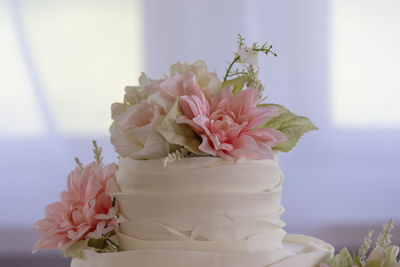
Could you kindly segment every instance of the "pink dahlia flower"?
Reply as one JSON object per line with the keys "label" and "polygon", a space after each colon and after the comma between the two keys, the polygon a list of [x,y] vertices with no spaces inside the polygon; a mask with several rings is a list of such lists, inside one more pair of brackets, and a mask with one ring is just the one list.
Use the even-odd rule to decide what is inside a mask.
{"label": "pink dahlia flower", "polygon": [[246,89],[242,91],[237,95],[233,96],[231,87],[225,88],[219,93],[208,101],[201,89],[193,87],[194,93],[180,96],[180,105],[185,115],[178,118],[176,122],[189,124],[196,133],[202,138],[202,142],[199,148],[206,153],[236,162],[239,159],[245,157],[252,159],[273,159],[273,147],[287,140],[286,136],[279,131],[269,128],[265,128],[255,129],[271,117],[277,116],[279,108],[275,107],[257,107],[259,100],[259,94],[251,89]]}
{"label": "pink dahlia flower", "polygon": [[112,205],[112,199],[106,192],[107,185],[111,179],[115,179],[115,173],[117,169],[116,164],[112,164],[102,167],[93,162],[87,166],[84,170],[77,168],[68,175],[68,186],[67,190],[62,192],[61,197],[61,201],[53,203],[47,206],[45,210],[45,214],[46,218],[39,221],[33,227],[44,236],[34,246],[33,253],[43,248],[57,248],[64,250],[68,248],[75,243],[88,237],[97,239],[112,230],[118,230],[118,225],[114,217],[116,210]]}

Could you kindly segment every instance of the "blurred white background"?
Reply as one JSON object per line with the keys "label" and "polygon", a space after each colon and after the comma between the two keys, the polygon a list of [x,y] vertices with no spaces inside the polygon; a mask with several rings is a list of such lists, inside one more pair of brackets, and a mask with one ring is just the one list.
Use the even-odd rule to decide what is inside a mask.
{"label": "blurred white background", "polygon": [[[91,140],[96,139],[104,149],[106,162],[117,161],[109,140],[110,103],[122,100],[124,85],[135,85],[140,72],[144,71],[154,78],[162,77],[177,60],[192,62],[201,58],[222,77],[236,47],[236,36],[239,32],[250,42],[268,40],[279,57],[261,57],[261,79],[266,84],[269,101],[282,104],[298,114],[310,117],[321,130],[306,135],[292,152],[281,155],[281,165],[285,175],[283,203],[286,209],[283,219],[287,224],[286,231],[315,235],[339,247],[346,245],[352,248],[360,244],[368,228],[378,228],[390,218],[400,223],[400,49],[400,2],[396,0],[284,0],[278,1],[264,0],[189,0],[95,0],[0,0],[0,170],[0,203],[4,204],[0,217],[0,258],[8,259],[4,266],[19,266],[12,258],[30,258],[30,251],[38,236],[32,229],[33,223],[44,216],[44,206],[57,200],[66,183],[66,176],[75,165],[73,158],[77,155],[85,164],[91,161]],[[42,252],[30,259],[30,267],[38,257],[49,257],[59,252]],[[400,244],[399,226],[393,242]]]}

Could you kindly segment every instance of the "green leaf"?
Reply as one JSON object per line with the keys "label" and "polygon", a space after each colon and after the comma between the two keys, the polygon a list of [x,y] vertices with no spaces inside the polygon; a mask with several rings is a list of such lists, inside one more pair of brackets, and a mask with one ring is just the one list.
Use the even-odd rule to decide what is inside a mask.
{"label": "green leaf", "polygon": [[295,146],[302,135],[307,132],[318,129],[308,118],[296,115],[284,107],[280,105],[274,104],[263,104],[259,105],[263,107],[274,106],[280,108],[281,110],[277,116],[270,119],[260,126],[260,128],[265,127],[272,128],[281,131],[287,137],[287,141],[284,142],[273,148],[273,149],[284,152],[288,152]]}
{"label": "green leaf", "polygon": [[248,80],[248,76],[240,76],[230,80],[227,80],[221,84],[221,88],[230,87],[228,86],[233,86],[233,95],[237,95],[243,88],[245,84]]}
{"label": "green leaf", "polygon": [[98,249],[102,249],[106,248],[107,244],[107,242],[105,238],[96,239],[90,238],[88,241],[88,242],[87,246],[92,247]]}
{"label": "green leaf", "polygon": [[347,248],[343,248],[340,252],[340,253],[335,256],[334,257],[329,263],[329,266],[332,267],[349,267],[354,264],[354,262]]}
{"label": "green leaf", "polygon": [[101,250],[105,249],[108,245],[108,244],[107,240],[112,236],[116,234],[115,230],[111,230],[100,238],[99,239],[89,238],[87,242],[87,246],[90,247],[92,247]]}
{"label": "green leaf", "polygon": [[363,267],[362,264],[354,252],[353,253],[353,260],[358,267]]}
{"label": "green leaf", "polygon": [[199,151],[200,142],[199,138],[189,125],[185,124],[180,124],[176,123],[176,119],[183,114],[180,108],[179,103],[179,98],[177,98],[173,105],[173,106],[157,128],[157,130],[169,143],[174,144],[180,145],[186,148],[191,152],[198,155],[206,154],[200,150]]}
{"label": "green leaf", "polygon": [[83,249],[87,246],[87,242],[86,240],[82,240],[75,243],[68,248],[62,252],[62,256],[65,257],[71,257],[82,258],[83,256]]}
{"label": "green leaf", "polygon": [[380,267],[380,264],[375,260],[373,260],[369,262],[368,263],[365,267]]}

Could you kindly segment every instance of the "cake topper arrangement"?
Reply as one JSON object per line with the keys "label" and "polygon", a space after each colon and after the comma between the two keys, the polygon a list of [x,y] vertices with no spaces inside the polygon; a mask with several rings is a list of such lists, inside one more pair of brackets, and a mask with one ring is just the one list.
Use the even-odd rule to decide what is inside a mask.
{"label": "cake topper arrangement", "polygon": [[304,133],[317,129],[308,118],[295,115],[281,105],[266,103],[263,95],[265,88],[259,78],[258,54],[275,55],[271,45],[254,43],[251,47],[246,45],[243,37],[238,35],[238,48],[221,81],[215,72],[209,72],[205,61],[197,61],[193,64],[177,63],[171,66],[170,74],[159,80],[150,79],[143,72],[139,79],[139,86],[126,87],[123,103],[112,103],[111,142],[120,156],[138,160],[153,159],[162,159],[165,166],[178,159],[189,156],[215,156],[235,163],[241,158],[255,159],[273,159],[273,150],[288,152],[293,148]]}

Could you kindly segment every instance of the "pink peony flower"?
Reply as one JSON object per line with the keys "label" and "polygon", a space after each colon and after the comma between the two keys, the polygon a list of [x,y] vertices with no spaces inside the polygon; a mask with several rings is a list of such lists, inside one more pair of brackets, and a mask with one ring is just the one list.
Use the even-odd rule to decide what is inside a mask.
{"label": "pink peony flower", "polygon": [[112,164],[102,167],[93,162],[87,166],[84,170],[77,168],[69,174],[66,191],[62,192],[61,197],[61,201],[53,203],[47,206],[45,210],[45,214],[46,218],[39,221],[33,227],[44,236],[34,246],[33,253],[43,248],[57,248],[64,250],[68,248],[75,243],[88,237],[97,239],[112,230],[118,230],[118,225],[114,217],[116,210],[112,205],[112,198],[106,192],[107,185],[115,176],[117,168],[116,164]]}
{"label": "pink peony flower", "polygon": [[255,129],[268,119],[277,115],[279,110],[277,107],[257,107],[260,94],[251,89],[242,90],[238,95],[234,96],[231,87],[223,89],[220,93],[213,97],[208,101],[203,92],[197,87],[191,87],[192,93],[188,90],[184,91],[181,90],[180,105],[185,115],[178,118],[176,122],[189,124],[196,133],[203,139],[199,149],[214,156],[218,156],[235,162],[239,159],[245,157],[252,159],[273,159],[273,152],[272,148],[286,140],[286,136],[279,131],[269,128],[265,128]]}

